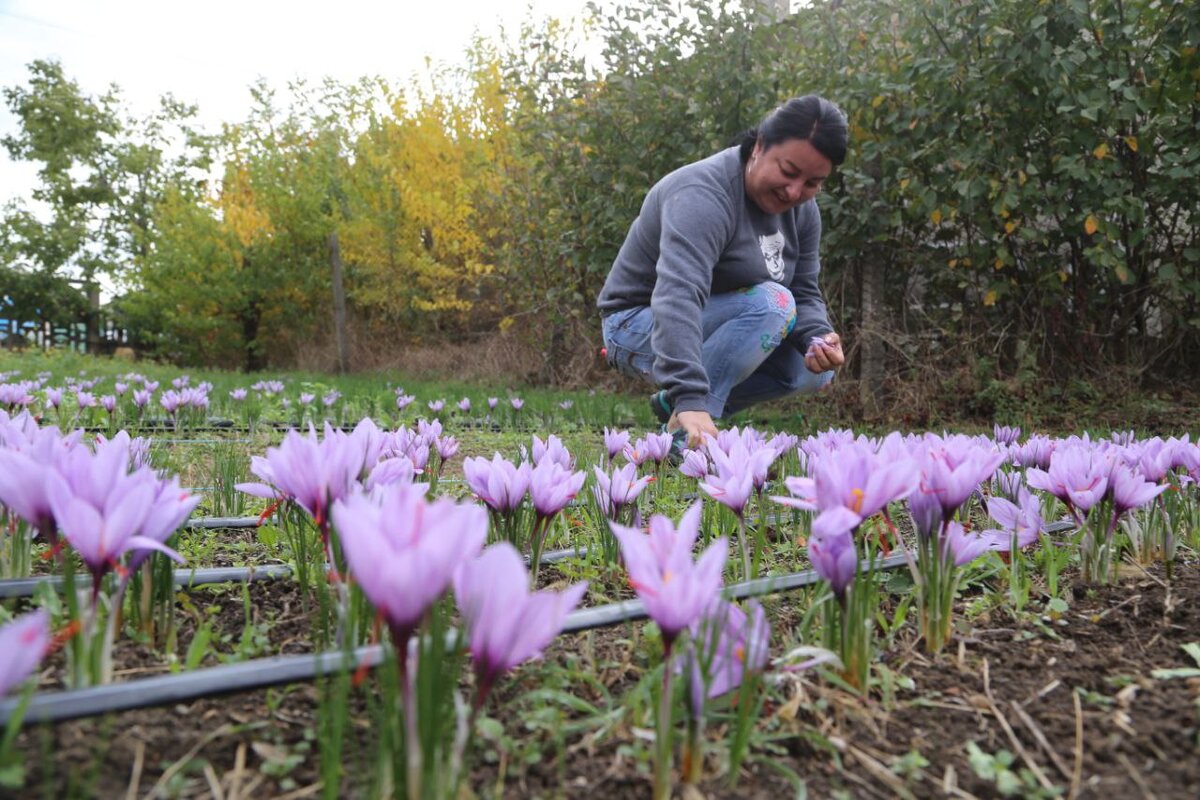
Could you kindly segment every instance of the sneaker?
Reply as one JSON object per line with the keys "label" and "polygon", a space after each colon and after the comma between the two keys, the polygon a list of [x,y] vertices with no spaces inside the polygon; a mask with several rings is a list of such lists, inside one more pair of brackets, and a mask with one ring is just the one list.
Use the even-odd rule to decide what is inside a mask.
{"label": "sneaker", "polygon": [[685,429],[681,428],[669,432],[673,438],[668,456],[668,462],[673,466],[677,467],[683,462],[685,452],[687,448],[687,441],[688,437]]}
{"label": "sneaker", "polygon": [[649,405],[657,421],[665,425],[670,420],[672,413],[672,409],[668,400],[665,390],[660,390],[649,396]]}

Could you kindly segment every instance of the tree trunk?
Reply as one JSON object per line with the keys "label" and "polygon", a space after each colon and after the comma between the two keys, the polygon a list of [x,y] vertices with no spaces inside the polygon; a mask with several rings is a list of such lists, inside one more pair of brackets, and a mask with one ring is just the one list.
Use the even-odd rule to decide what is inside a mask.
{"label": "tree trunk", "polygon": [[349,368],[349,359],[346,326],[346,308],[343,281],[343,273],[338,236],[335,229],[329,235],[329,242],[332,276],[333,306],[335,338],[337,351],[338,374],[345,374]]}
{"label": "tree trunk", "polygon": [[883,401],[883,386],[886,373],[884,332],[887,309],[884,300],[884,280],[885,266],[877,251],[868,250],[861,266],[861,289],[859,335],[860,370],[859,399],[867,418],[876,416],[881,410]]}

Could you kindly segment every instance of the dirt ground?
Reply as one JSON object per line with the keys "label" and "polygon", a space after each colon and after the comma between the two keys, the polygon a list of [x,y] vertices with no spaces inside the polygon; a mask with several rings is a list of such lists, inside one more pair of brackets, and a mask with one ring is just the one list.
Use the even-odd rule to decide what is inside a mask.
{"label": "dirt ground", "polygon": [[[910,623],[883,658],[889,674],[898,677],[888,697],[878,690],[866,699],[839,690],[813,673],[772,687],[765,704],[754,754],[733,783],[718,774],[720,748],[715,748],[700,786],[679,790],[679,797],[774,798],[797,796],[797,788],[776,768],[783,765],[802,779],[809,798],[968,797],[1194,798],[1200,785],[1200,678],[1155,672],[1198,666],[1181,647],[1200,640],[1200,573],[1188,565],[1168,584],[1158,571],[1131,570],[1119,586],[1077,592],[1060,618],[1012,616],[996,610],[961,626],[954,642],[937,658],[925,656]],[[28,786],[13,797],[143,797],[296,798],[320,795],[315,729],[316,688],[300,685],[28,729],[17,740],[27,759]],[[625,718],[604,726],[572,714],[557,732],[524,696],[542,685],[548,670],[561,677],[584,664],[604,688],[581,681],[565,689],[599,708],[605,695],[618,708],[644,668],[637,624],[559,638],[538,668],[523,670],[502,687],[502,696],[513,701],[494,711],[510,739],[501,752],[487,747],[469,783],[479,797],[645,798],[650,794],[647,733]],[[266,638],[257,645],[267,652],[303,652],[306,633],[293,584],[265,581],[251,586],[251,629]],[[206,597],[222,652],[235,653],[248,627],[241,590]],[[359,700],[343,756],[348,776],[341,795],[359,796],[369,760],[370,723]],[[123,680],[162,670],[147,648],[123,647],[117,656]],[[183,649],[195,624],[186,611],[179,635]],[[772,608],[776,620],[790,619],[786,596]],[[42,676],[46,689],[57,683],[53,661]]]}

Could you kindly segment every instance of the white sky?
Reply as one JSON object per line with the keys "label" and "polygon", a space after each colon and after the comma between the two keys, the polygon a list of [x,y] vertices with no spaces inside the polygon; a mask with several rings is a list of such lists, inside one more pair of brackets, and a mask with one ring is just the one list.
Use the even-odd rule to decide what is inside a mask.
{"label": "white sky", "polygon": [[[242,120],[249,107],[249,87],[261,76],[280,91],[297,76],[317,82],[326,75],[347,83],[365,75],[379,75],[397,82],[424,68],[426,56],[440,62],[456,63],[475,33],[494,38],[503,25],[514,34],[527,14],[538,20],[551,15],[566,20],[581,15],[587,0],[347,0],[321,4],[305,0],[207,0],[183,4],[177,0],[0,0],[0,86],[28,85],[27,65],[37,58],[57,58],[85,93],[97,96],[115,82],[136,115],[148,115],[164,92],[199,105],[203,127],[216,132],[221,122]],[[13,162],[0,147],[0,204],[29,192],[35,182],[36,166]],[[16,119],[0,102],[0,137],[17,131]]]}

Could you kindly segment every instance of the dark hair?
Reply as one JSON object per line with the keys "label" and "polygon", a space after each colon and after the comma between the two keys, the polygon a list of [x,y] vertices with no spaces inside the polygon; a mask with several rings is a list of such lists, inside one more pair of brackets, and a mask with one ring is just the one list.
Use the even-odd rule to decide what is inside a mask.
{"label": "dark hair", "polygon": [[818,95],[811,94],[790,99],[765,116],[758,126],[739,134],[732,143],[740,146],[739,155],[743,163],[747,162],[755,145],[761,143],[764,150],[785,140],[794,139],[809,141],[815,149],[837,166],[844,162],[848,145],[848,125],[845,113],[835,104]]}

